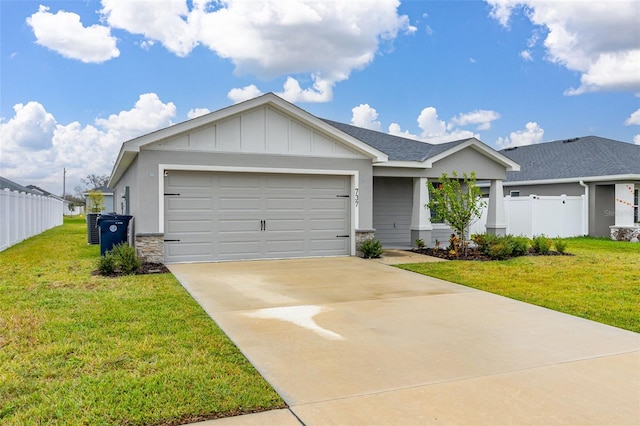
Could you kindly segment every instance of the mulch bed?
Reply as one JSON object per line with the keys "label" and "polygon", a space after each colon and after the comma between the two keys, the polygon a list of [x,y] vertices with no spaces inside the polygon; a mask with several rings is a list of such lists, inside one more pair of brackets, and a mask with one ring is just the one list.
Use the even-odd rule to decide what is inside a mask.
{"label": "mulch bed", "polygon": [[[453,254],[449,254],[449,250],[433,248],[425,248],[421,249],[411,249],[412,252],[449,260],[459,260],[482,261],[491,261],[498,260],[482,253],[475,249],[468,249],[466,256],[462,253],[457,257]],[[572,256],[568,253],[560,253],[556,251],[551,251],[544,255],[531,251],[525,256]],[[510,256],[503,260],[514,258],[522,256]]]}
{"label": "mulch bed", "polygon": [[[164,264],[160,263],[156,263],[145,262],[141,266],[135,273],[135,275],[158,274],[171,272]],[[126,274],[116,271],[115,273],[103,276],[116,277],[123,276]],[[96,270],[92,271],[92,275],[102,275]]]}

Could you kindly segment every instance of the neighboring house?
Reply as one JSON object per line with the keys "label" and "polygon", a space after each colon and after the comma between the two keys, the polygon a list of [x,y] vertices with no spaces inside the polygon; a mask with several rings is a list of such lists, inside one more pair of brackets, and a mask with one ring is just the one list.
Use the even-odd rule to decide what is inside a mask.
{"label": "neighboring house", "polygon": [[584,196],[587,208],[585,212],[587,216],[588,235],[596,237],[609,237],[620,229],[632,229],[638,227],[638,195],[640,187],[640,146],[595,136],[589,136],[506,149],[500,152],[522,166],[520,171],[509,172],[504,183],[505,194],[514,197],[543,196]]}
{"label": "neighboring house", "polygon": [[60,200],[63,204],[63,214],[71,216],[72,215],[78,215],[84,213],[84,206],[72,206],[70,202],[66,200],[61,197],[47,191],[35,185],[27,185],[26,189],[27,188],[31,191],[36,194],[53,198]]}
{"label": "neighboring house", "polygon": [[128,141],[122,145],[108,184],[117,200],[122,200],[116,211],[135,216],[135,243],[140,255],[149,261],[182,262],[322,256],[356,255],[357,243],[374,235],[386,246],[409,247],[417,237],[430,243],[437,238],[448,239],[449,228],[431,223],[427,205],[429,197],[426,182],[437,180],[443,172],[476,173],[478,179],[488,181],[490,186],[487,232],[505,234],[503,181],[509,172],[520,170],[517,163],[474,138],[438,145],[433,145],[321,119],[271,93]]}
{"label": "neighboring house", "polygon": [[[114,193],[112,189],[106,186],[96,188],[93,190],[102,192],[104,199],[103,198],[104,207],[103,212],[114,212],[116,209],[114,197]],[[89,191],[82,194],[85,198],[85,208],[86,212],[91,213],[90,208],[89,195]]]}

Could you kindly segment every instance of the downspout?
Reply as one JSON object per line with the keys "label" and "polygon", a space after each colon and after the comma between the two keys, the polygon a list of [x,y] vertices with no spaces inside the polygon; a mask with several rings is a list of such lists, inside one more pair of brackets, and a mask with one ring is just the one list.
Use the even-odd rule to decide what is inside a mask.
{"label": "downspout", "polygon": [[580,187],[581,185],[584,189],[584,195],[585,205],[586,207],[584,213],[584,219],[585,221],[583,227],[583,231],[584,235],[588,235],[589,233],[589,211],[590,207],[589,200],[589,187],[582,179],[579,181]]}

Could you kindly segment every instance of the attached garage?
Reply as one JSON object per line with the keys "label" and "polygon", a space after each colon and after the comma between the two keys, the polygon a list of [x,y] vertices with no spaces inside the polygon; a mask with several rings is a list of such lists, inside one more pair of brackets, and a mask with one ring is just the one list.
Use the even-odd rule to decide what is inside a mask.
{"label": "attached garage", "polygon": [[168,171],[165,180],[165,258],[166,262],[207,261],[349,255],[351,244],[350,203],[350,176],[284,174],[272,173],[242,173],[187,171]]}
{"label": "attached garage", "polygon": [[356,255],[360,242],[376,237],[387,247],[406,247],[418,238],[431,242],[435,233],[425,206],[428,200],[427,182],[455,169],[460,174],[475,171],[478,178],[491,182],[488,232],[503,232],[502,180],[508,171],[519,170],[518,165],[474,138],[435,145],[319,118],[270,93],[139,137],[122,143],[108,186],[114,189],[115,209],[134,216],[134,240],[138,255],[148,262],[177,263]]}

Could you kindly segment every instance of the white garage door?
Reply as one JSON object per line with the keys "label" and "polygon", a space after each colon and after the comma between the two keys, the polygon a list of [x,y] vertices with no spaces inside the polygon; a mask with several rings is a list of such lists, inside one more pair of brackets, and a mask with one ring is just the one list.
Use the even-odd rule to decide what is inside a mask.
{"label": "white garage door", "polygon": [[165,181],[165,262],[187,262],[345,255],[350,255],[350,177],[343,176],[265,174],[169,171]]}

